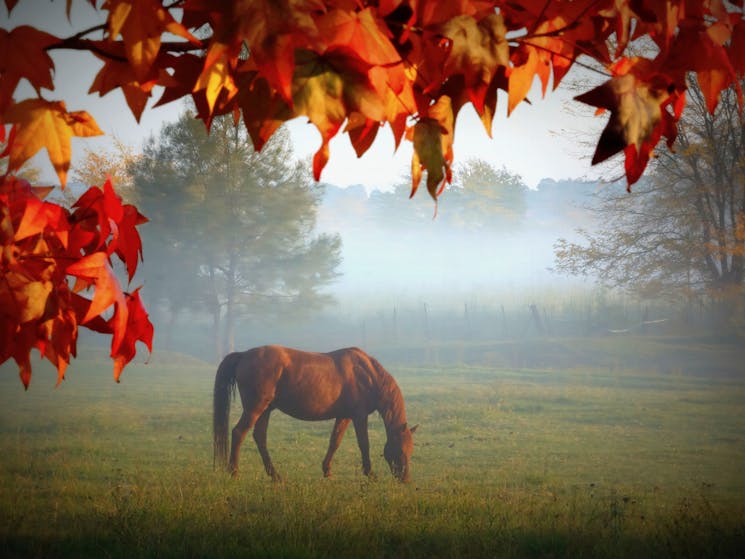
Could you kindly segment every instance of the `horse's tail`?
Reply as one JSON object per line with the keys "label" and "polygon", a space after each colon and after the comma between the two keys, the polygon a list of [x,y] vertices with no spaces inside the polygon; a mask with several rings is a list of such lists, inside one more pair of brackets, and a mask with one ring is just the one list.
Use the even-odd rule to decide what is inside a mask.
{"label": "horse's tail", "polygon": [[213,446],[214,450],[213,463],[213,468],[219,464],[227,468],[228,454],[228,425],[231,400],[235,390],[236,376],[236,367],[242,353],[231,353],[224,358],[217,369],[214,386],[213,399]]}

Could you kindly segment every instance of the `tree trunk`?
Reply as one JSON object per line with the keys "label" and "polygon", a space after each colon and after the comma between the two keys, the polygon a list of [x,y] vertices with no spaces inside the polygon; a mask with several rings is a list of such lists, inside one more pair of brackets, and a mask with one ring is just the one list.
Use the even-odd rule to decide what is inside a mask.
{"label": "tree trunk", "polygon": [[228,352],[235,352],[235,345],[236,295],[237,290],[236,265],[236,255],[233,251],[230,256],[229,266],[227,271],[226,284],[226,303],[225,326],[225,346]]}
{"label": "tree trunk", "polygon": [[215,274],[215,268],[211,265],[209,269],[210,289],[211,291],[209,299],[211,302],[209,306],[213,321],[213,339],[216,359],[219,361],[223,358],[225,354],[223,351],[222,338],[220,333],[221,315],[221,307],[217,290]]}

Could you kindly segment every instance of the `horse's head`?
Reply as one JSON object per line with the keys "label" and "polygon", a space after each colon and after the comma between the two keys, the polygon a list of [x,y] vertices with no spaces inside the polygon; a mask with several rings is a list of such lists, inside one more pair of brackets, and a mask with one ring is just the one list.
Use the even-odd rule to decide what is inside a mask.
{"label": "horse's head", "polygon": [[384,447],[384,456],[390,467],[393,475],[401,482],[409,482],[409,464],[413,449],[413,439],[412,434],[417,430],[418,424],[411,429],[405,424],[388,433],[388,438]]}

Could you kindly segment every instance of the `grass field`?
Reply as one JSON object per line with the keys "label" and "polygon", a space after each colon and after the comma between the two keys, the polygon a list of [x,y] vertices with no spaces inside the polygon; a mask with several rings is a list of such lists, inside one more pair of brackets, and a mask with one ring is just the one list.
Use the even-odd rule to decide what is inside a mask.
{"label": "grass field", "polygon": [[381,456],[384,436],[381,419],[371,416],[371,445],[377,482],[360,475],[359,456],[351,429],[336,456],[333,480],[322,479],[320,465],[332,424],[298,422],[275,412],[269,430],[270,451],[285,481],[276,485],[265,475],[251,438],[245,441],[239,480],[212,469],[211,395],[215,366],[183,356],[158,354],[150,364],[127,367],[120,385],[111,381],[110,362],[97,350],[84,348],[61,387],[54,389],[54,372],[37,364],[30,390],[24,393],[12,363],[1,366],[0,384],[0,557],[736,557],[745,555],[745,377],[608,370],[502,370],[473,366],[414,368],[385,363],[403,389],[411,422],[418,424],[411,485],[394,483]]}

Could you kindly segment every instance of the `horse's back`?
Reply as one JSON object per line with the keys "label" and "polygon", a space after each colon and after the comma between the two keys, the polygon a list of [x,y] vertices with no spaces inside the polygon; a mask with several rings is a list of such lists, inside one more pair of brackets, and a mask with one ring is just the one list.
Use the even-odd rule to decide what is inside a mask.
{"label": "horse's back", "polygon": [[251,348],[242,354],[237,369],[237,374],[239,390],[249,392],[257,398],[270,399],[273,407],[300,419],[323,419],[372,413],[375,402],[370,357],[358,348],[346,348],[326,353],[310,352],[274,345]]}

